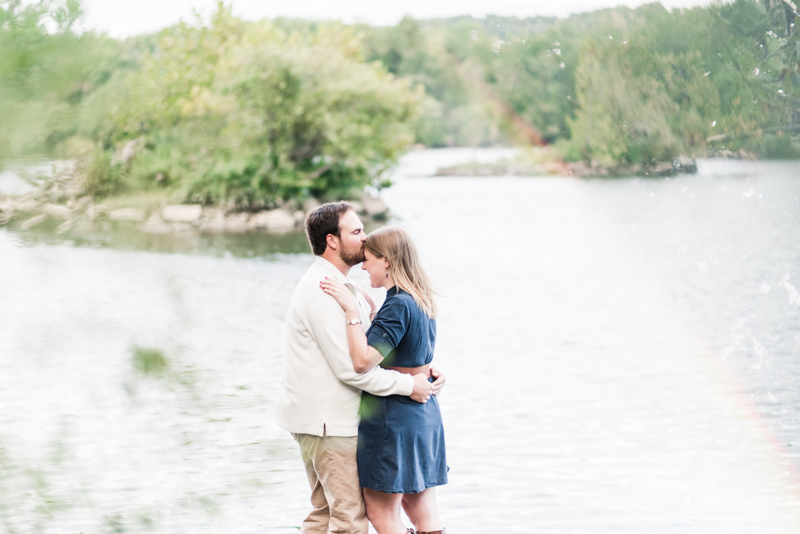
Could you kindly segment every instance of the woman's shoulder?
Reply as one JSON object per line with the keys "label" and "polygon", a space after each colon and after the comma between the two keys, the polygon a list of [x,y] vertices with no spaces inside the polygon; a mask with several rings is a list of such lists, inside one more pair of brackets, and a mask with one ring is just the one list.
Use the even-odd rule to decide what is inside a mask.
{"label": "woman's shoulder", "polygon": [[414,316],[422,314],[422,315],[426,315],[413,296],[404,290],[400,289],[392,298],[392,305],[398,310],[403,310],[407,315]]}
{"label": "woman's shoulder", "polygon": [[400,311],[401,310],[410,310],[412,305],[414,305],[413,297],[401,289],[397,291],[398,292],[387,295],[383,305],[384,308]]}
{"label": "woman's shoulder", "polygon": [[404,316],[408,317],[413,311],[416,306],[414,299],[409,294],[402,290],[392,291],[387,295],[385,300],[381,307],[382,314],[387,315]]}

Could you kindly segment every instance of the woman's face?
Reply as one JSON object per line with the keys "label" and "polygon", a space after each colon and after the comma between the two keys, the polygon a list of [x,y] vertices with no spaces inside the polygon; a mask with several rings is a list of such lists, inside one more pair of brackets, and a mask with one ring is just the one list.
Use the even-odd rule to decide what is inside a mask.
{"label": "woman's face", "polygon": [[375,288],[384,287],[387,277],[386,278],[387,267],[385,259],[381,258],[379,259],[368,250],[364,250],[364,260],[362,264],[362,269],[368,272],[370,279],[370,285]]}

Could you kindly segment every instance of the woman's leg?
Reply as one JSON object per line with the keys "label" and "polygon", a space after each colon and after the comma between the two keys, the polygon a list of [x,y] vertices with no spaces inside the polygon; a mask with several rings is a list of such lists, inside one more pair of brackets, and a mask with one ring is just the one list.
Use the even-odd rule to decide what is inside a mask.
{"label": "woman's leg", "polygon": [[404,494],[402,498],[402,507],[418,532],[432,532],[441,531],[443,527],[439,516],[434,487],[427,489],[420,493],[408,494]]}
{"label": "woman's leg", "polygon": [[385,493],[367,488],[363,488],[363,492],[367,516],[378,534],[406,534],[406,528],[401,521],[400,512],[403,495],[399,494]]}

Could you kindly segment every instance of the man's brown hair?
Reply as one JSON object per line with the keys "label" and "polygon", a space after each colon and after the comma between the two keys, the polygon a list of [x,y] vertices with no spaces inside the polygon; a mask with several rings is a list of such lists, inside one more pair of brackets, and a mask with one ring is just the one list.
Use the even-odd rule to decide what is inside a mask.
{"label": "man's brown hair", "polygon": [[305,220],[305,231],[314,255],[320,256],[325,252],[327,245],[327,236],[331,234],[337,237],[341,238],[339,222],[342,216],[349,210],[354,210],[353,205],[345,201],[327,203],[308,213]]}

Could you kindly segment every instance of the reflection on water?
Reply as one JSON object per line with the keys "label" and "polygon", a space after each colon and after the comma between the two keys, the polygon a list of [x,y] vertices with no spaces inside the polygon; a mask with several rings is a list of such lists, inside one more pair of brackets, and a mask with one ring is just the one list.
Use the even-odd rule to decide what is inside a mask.
{"label": "reflection on water", "polygon": [[[164,253],[194,254],[208,256],[230,256],[244,258],[263,257],[275,254],[299,254],[311,252],[307,239],[302,229],[281,233],[251,232],[235,233],[201,233],[194,230],[163,234],[143,233],[137,229],[138,223],[122,222],[105,222],[101,225],[88,231],[77,226],[60,235],[56,230],[61,222],[50,219],[28,230],[20,232],[14,236],[23,246],[31,246],[39,244],[65,244],[81,247],[106,248],[124,251],[146,251]],[[368,231],[381,225],[374,221],[365,221],[365,227]]]}
{"label": "reflection on water", "polygon": [[[789,164],[757,163],[727,168],[716,162],[701,162],[701,175],[665,180],[599,180],[496,178],[400,178],[384,197],[419,244],[424,261],[443,290],[436,361],[449,375],[441,401],[448,438],[451,483],[439,490],[440,503],[451,532],[635,533],[704,532],[798,532],[800,499],[797,373],[800,354],[800,299],[790,290],[800,288],[800,177]],[[44,233],[0,231],[0,501],[0,524],[9,532],[294,532],[305,514],[309,494],[295,442],[274,423],[275,393],[283,368],[283,319],[293,288],[311,260],[302,234],[219,236],[116,236],[110,244],[103,235],[55,241]],[[400,172],[415,177],[456,158],[451,151],[411,153]]]}
{"label": "reflection on water", "polygon": [[750,402],[763,422],[784,447],[800,447],[800,314],[800,300],[797,289],[800,285],[800,166],[795,162],[745,162],[707,160],[700,162],[703,174],[695,179],[664,181],[634,180],[619,188],[608,188],[597,182],[588,183],[592,192],[615,216],[684,309],[694,325],[711,343],[718,358],[746,385]]}

